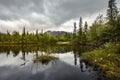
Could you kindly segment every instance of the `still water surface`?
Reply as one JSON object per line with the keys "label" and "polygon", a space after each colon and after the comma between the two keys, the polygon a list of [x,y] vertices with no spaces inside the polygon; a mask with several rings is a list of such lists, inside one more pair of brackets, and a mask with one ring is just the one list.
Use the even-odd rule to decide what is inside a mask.
{"label": "still water surface", "polygon": [[[0,80],[97,80],[97,71],[92,70],[94,69],[94,68],[85,64],[85,63],[81,61],[79,55],[77,54],[79,53],[74,51],[70,48],[67,48],[62,46],[56,47],[52,48],[54,47],[45,48],[37,47],[34,48],[33,46],[27,47],[19,47],[15,46],[17,47],[0,47]],[[51,55],[59,58],[58,60],[54,60],[44,64],[40,62],[33,62],[33,58],[37,55],[41,55],[42,54],[49,54]]]}

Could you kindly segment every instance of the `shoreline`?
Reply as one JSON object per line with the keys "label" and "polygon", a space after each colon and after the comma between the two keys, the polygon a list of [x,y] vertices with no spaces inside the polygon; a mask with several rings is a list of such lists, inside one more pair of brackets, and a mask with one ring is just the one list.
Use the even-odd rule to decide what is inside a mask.
{"label": "shoreline", "polygon": [[[120,60],[120,56],[119,51],[120,43],[117,47],[116,45],[112,43],[107,43],[109,44],[105,44],[105,48],[98,48],[93,50],[89,52],[86,52],[81,55],[82,59],[83,60],[87,63],[91,65],[95,66],[100,73],[100,75],[106,79],[104,80],[120,80],[120,75],[119,77],[120,73],[120,66],[119,68],[120,64],[119,66]],[[118,50],[118,54],[117,52]]]}

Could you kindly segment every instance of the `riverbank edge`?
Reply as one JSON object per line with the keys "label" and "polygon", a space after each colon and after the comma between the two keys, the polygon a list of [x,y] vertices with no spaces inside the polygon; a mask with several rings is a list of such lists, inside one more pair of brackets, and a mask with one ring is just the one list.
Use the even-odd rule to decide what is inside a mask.
{"label": "riverbank edge", "polygon": [[49,43],[48,41],[48,43],[38,42],[22,42],[24,43],[20,42],[0,42],[0,46],[13,46],[26,45],[71,45],[71,43],[69,42],[53,42]]}
{"label": "riverbank edge", "polygon": [[104,45],[104,48],[98,48],[91,51],[90,52],[86,52],[81,55],[81,59],[83,60],[90,65],[95,66],[97,69],[100,75],[103,75],[101,76],[105,79],[103,80],[120,80],[120,75],[119,77],[120,73],[120,53],[119,55],[120,49],[120,43],[118,44],[108,43]]}

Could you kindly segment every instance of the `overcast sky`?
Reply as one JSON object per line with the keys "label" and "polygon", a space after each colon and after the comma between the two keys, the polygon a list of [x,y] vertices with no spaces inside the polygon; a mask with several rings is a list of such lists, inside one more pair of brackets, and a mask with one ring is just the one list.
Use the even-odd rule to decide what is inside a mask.
{"label": "overcast sky", "polygon": [[[74,21],[76,21],[78,22],[80,16],[82,16],[83,20],[84,21],[88,21],[89,24],[91,24],[96,17],[97,16],[100,14],[105,14],[106,12],[108,1],[109,0],[0,0],[0,32],[6,32],[7,30],[11,32],[15,30],[19,31],[21,32],[23,27],[25,26],[28,31],[32,32],[36,30],[37,29],[41,30],[42,29],[46,31],[47,30],[56,30],[73,31],[73,25]],[[120,4],[120,0],[116,0],[117,4]]]}

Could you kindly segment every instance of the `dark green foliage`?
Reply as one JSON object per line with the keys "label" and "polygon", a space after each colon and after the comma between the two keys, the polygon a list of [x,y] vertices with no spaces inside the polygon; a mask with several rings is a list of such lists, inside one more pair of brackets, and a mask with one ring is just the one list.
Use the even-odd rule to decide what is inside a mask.
{"label": "dark green foliage", "polygon": [[73,34],[73,38],[76,38],[76,22],[74,22],[74,29]]}
{"label": "dark green foliage", "polygon": [[79,23],[79,27],[78,31],[74,30],[76,29],[76,23],[74,23],[73,41],[73,44],[84,45],[82,44],[86,45],[85,44],[96,46],[98,47],[104,44],[104,43],[111,42],[117,43],[120,42],[120,15],[118,9],[116,5],[115,0],[109,0],[109,3],[107,13],[107,21],[106,18],[101,14],[99,14],[99,15],[94,22],[89,28],[88,30],[88,26],[87,22],[85,22],[84,27],[83,29],[82,22],[82,18],[80,17]]}
{"label": "dark green foliage", "polygon": [[110,24],[114,25],[114,21],[117,19],[118,15],[119,12],[115,2],[117,0],[109,0],[107,13],[107,17],[110,23]]}
{"label": "dark green foliage", "polygon": [[120,44],[106,43],[105,45],[104,43],[104,48],[99,48],[89,52],[84,52],[86,53],[82,54],[81,58],[86,61],[90,63],[88,64],[91,64],[97,66],[97,68],[102,75],[104,76],[105,80],[119,80],[120,78],[120,63],[119,65],[120,61],[120,54],[118,54],[120,50]]}
{"label": "dark green foliage", "polygon": [[73,43],[71,44],[76,45],[76,44],[79,45],[86,45],[87,41],[87,36],[86,38],[87,34],[87,30],[88,26],[87,22],[85,22],[85,25],[83,29],[82,22],[82,17],[80,17],[79,24],[79,29],[77,33],[76,27],[76,23],[74,23],[74,27],[73,36],[73,42],[72,40]]}
{"label": "dark green foliage", "polygon": [[85,34],[86,34],[88,29],[88,25],[87,21],[85,21],[84,30]]}
{"label": "dark green foliage", "polygon": [[[83,50],[82,52],[86,51],[86,52],[82,54],[82,58],[90,64],[97,66],[97,68],[104,76],[105,80],[119,80],[120,78],[120,64],[119,66],[120,60],[120,15],[118,9],[116,5],[115,0],[109,0],[109,4],[107,12],[107,21],[106,18],[102,16],[104,15],[99,15],[94,22],[87,31],[87,22],[85,22],[85,25],[83,30],[82,23],[82,18],[80,18],[79,27],[79,29],[77,35],[73,40],[73,43],[74,51]],[[91,51],[92,52],[87,52],[87,51],[86,47],[84,50],[80,47],[83,45],[85,46],[85,44],[89,44],[94,46],[95,50]],[[74,37],[74,34],[73,35]]]}
{"label": "dark green foliage", "polygon": [[83,38],[82,33],[83,35],[82,26],[82,17],[80,17],[79,24],[79,29],[77,37],[77,40],[79,44],[82,44],[82,36]]}
{"label": "dark green foliage", "polygon": [[6,35],[5,33],[0,33],[0,45],[7,44],[7,45],[16,44],[45,44],[43,45],[50,44],[56,44],[58,42],[66,42],[71,41],[72,37],[72,34],[68,33],[67,33],[63,35],[59,36],[55,35],[57,36],[53,35],[49,35],[46,33],[39,33],[37,29],[35,34],[33,33],[31,33],[27,32],[27,34],[24,26],[23,30],[23,32],[21,35],[19,32],[15,31],[11,32],[13,33],[11,34],[7,31]]}

